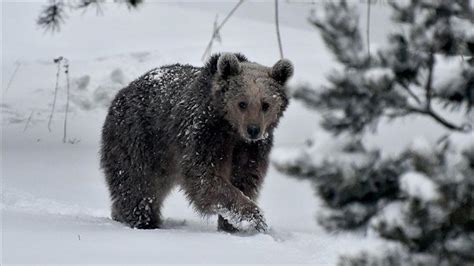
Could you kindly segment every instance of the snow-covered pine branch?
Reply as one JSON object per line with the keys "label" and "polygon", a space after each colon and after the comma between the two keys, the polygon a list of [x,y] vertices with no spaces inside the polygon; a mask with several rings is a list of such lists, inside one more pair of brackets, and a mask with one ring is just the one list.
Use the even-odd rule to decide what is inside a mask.
{"label": "snow-covered pine branch", "polygon": [[[342,70],[335,70],[328,78],[330,84],[317,93],[307,87],[299,89],[295,92],[295,97],[325,113],[325,118],[322,125],[327,129],[337,134],[344,132],[360,133],[369,128],[375,128],[382,117],[394,118],[409,115],[423,115],[431,118],[446,128],[454,131],[469,132],[472,128],[472,124],[457,124],[440,115],[439,107],[455,107],[464,109],[468,112],[472,110],[474,99],[474,34],[473,9],[468,0],[451,1],[411,1],[407,5],[391,2],[394,12],[394,22],[400,24],[404,30],[391,34],[388,46],[372,52],[370,57],[365,50],[358,24],[359,18],[356,9],[345,1],[337,2],[329,2],[325,5],[324,12],[314,14],[309,21],[319,29],[327,46],[334,54],[338,62],[343,66]],[[447,60],[451,62],[449,69],[445,68]]]}
{"label": "snow-covered pine branch", "polygon": [[[415,0],[402,2],[394,1],[390,2],[399,31],[390,34],[388,45],[368,54],[360,33],[357,10],[345,1],[327,2],[322,13],[313,14],[309,21],[319,29],[325,43],[342,67],[332,71],[328,78],[328,85],[316,90],[307,85],[299,87],[293,95],[310,107],[323,112],[322,126],[336,135],[333,139],[320,134],[310,141],[308,146],[291,158],[275,156],[274,163],[280,171],[311,181],[323,203],[323,210],[318,212],[318,222],[328,230],[368,230],[369,234],[387,240],[387,250],[378,252],[366,251],[354,256],[343,255],[339,265],[469,265],[474,263],[474,226],[474,145],[472,138],[474,91],[474,17],[473,2],[468,0]],[[369,150],[358,140],[369,129],[375,129],[382,118],[395,119],[412,115],[422,115],[430,118],[450,131],[451,135],[434,144],[423,141],[414,141],[413,145],[400,153],[391,157],[379,156],[384,152],[375,148]],[[447,118],[442,109],[466,116],[466,123],[459,124]],[[458,144],[455,138],[468,138]]]}

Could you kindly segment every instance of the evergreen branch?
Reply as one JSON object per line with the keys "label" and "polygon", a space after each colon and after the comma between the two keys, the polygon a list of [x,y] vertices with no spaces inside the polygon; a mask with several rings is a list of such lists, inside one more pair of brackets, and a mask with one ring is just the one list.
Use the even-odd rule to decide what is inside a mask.
{"label": "evergreen branch", "polygon": [[77,9],[83,9],[83,13],[85,13],[87,11],[90,6],[94,5],[96,10],[96,15],[102,15],[103,13],[103,11],[101,7],[101,4],[105,2],[105,0],[82,0],[82,1],[74,7]]}
{"label": "evergreen branch", "polygon": [[321,102],[321,98],[320,94],[315,91],[317,90],[311,89],[309,85],[303,85],[298,87],[297,87],[292,94],[292,97],[296,99],[300,100],[305,103],[308,107],[313,108],[317,108],[320,106]]}
{"label": "evergreen branch", "polygon": [[439,123],[445,127],[451,130],[456,131],[467,133],[471,130],[471,125],[467,124],[457,125],[449,121],[438,114],[431,109],[432,108],[421,109],[414,107],[407,107],[407,110],[411,112],[420,114],[428,116],[432,118]]}
{"label": "evergreen branch", "polygon": [[406,90],[413,99],[419,104],[421,104],[421,100],[419,98],[409,87],[406,83],[401,83],[402,88]]}
{"label": "evergreen branch", "polygon": [[60,25],[64,22],[66,14],[65,7],[65,3],[61,0],[55,1],[57,0],[51,0],[49,5],[45,6],[41,12],[37,20],[37,24],[42,27],[47,31],[55,32],[60,30]]}
{"label": "evergreen branch", "polygon": [[92,5],[99,5],[105,1],[103,0],[82,0],[77,4],[76,8],[80,8],[80,9],[84,8],[85,9]]}
{"label": "evergreen branch", "polygon": [[428,62],[428,76],[424,87],[426,100],[424,109],[421,109],[412,107],[408,107],[407,111],[408,110],[417,113],[429,116],[442,125],[447,128],[451,130],[463,132],[467,132],[470,130],[470,126],[466,124],[460,125],[456,125],[441,116],[435,112],[432,108],[433,88],[432,89],[433,77],[433,72],[435,61],[434,53],[430,51]]}
{"label": "evergreen branch", "polygon": [[466,123],[463,124],[459,126],[460,125],[455,125],[455,124],[448,121],[444,118],[439,115],[432,110],[431,110],[427,112],[428,115],[441,124],[447,128],[452,130],[466,133],[470,131],[472,126]]}
{"label": "evergreen branch", "polygon": [[320,30],[323,40],[326,45],[334,54],[339,62],[348,67],[355,68],[367,68],[369,61],[366,54],[361,33],[358,26],[359,17],[355,8],[348,5],[346,1],[337,1],[333,2],[329,1],[325,8],[325,15],[321,16],[313,15],[308,21]]}
{"label": "evergreen branch", "polygon": [[427,80],[425,85],[426,99],[426,108],[427,110],[431,110],[432,90],[433,69],[435,64],[434,53],[432,52],[430,52],[428,63],[428,75]]}
{"label": "evergreen branch", "polygon": [[136,8],[141,4],[143,3],[143,0],[116,0],[116,2],[124,2],[126,3],[128,8],[130,9],[132,8]]}
{"label": "evergreen branch", "polygon": [[385,114],[383,114],[387,117],[391,119],[402,117],[404,117],[410,114],[411,114],[410,110],[401,110],[403,111],[394,112],[390,112]]}
{"label": "evergreen branch", "polygon": [[[102,12],[100,5],[106,0],[82,0],[78,1],[70,0],[50,0],[40,13],[36,23],[47,31],[55,32],[60,31],[61,24],[64,23],[67,16],[66,7],[69,7],[71,11],[78,10],[86,10],[90,5],[95,5],[97,9],[97,14],[101,14]],[[143,0],[115,0],[115,2],[122,2],[126,3],[129,9],[136,8],[143,3]]]}

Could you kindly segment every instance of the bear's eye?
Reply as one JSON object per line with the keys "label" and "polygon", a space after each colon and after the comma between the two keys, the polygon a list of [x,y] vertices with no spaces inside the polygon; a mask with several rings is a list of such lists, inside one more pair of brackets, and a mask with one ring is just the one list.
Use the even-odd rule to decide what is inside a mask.
{"label": "bear's eye", "polygon": [[246,109],[248,104],[246,103],[248,102],[242,101],[240,103],[239,101],[239,105],[238,103],[240,109],[243,110],[245,110]]}
{"label": "bear's eye", "polygon": [[270,107],[269,103],[265,102],[263,102],[262,105],[262,111],[264,112],[268,111],[269,107]]}

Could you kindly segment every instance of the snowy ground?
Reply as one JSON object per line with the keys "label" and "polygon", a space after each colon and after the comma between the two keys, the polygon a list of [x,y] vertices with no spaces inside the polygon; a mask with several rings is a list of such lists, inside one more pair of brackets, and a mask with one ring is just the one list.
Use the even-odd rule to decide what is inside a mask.
{"label": "snowy ground", "polygon": [[[175,191],[164,204],[165,229],[146,231],[130,229],[110,220],[107,191],[98,164],[99,133],[105,114],[104,105],[116,91],[150,68],[167,63],[183,62],[201,65],[200,57],[209,39],[216,11],[221,19],[232,5],[221,3],[213,9],[211,5],[148,3],[137,12],[128,12],[124,6],[106,5],[103,16],[95,16],[94,12],[71,15],[59,35],[46,34],[33,23],[41,5],[30,2],[2,2],[2,163],[2,264],[27,263],[55,264],[118,263],[309,263],[313,265],[334,264],[339,254],[375,242],[362,236],[343,234],[329,234],[317,225],[314,218],[319,204],[309,184],[286,177],[271,167],[260,200],[260,204],[272,229],[268,235],[240,236],[216,232],[216,217],[204,221],[189,207],[181,192]],[[294,62],[296,71],[293,83],[306,82],[321,84],[334,65],[317,32],[304,23],[309,7],[284,4],[282,9],[285,56]],[[214,45],[214,51],[240,51],[251,59],[270,66],[279,58],[272,21],[272,3],[250,3],[246,10],[253,10],[247,19],[244,10],[231,19],[221,32],[223,43]],[[294,147],[303,143],[317,128],[318,115],[307,110],[298,102],[293,101],[276,135],[276,148]],[[62,120],[64,116],[65,95],[61,86],[51,133],[46,127],[52,100],[56,69],[51,59],[61,55],[67,57],[71,65],[72,110],[68,127],[68,139],[75,144],[62,144]],[[410,139],[414,130],[403,125],[412,121],[402,121],[401,124],[381,128],[385,137],[374,136],[368,144],[385,144],[388,151],[398,151]],[[433,140],[444,132],[421,118],[417,131]],[[18,65],[17,73],[8,87],[10,78]],[[387,141],[387,136],[399,141]],[[65,82],[62,76],[60,84]]]}

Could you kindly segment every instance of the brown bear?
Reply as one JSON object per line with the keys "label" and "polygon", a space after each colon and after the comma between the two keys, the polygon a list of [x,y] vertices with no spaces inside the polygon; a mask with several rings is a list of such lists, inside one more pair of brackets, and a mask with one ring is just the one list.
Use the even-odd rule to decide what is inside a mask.
{"label": "brown bear", "polygon": [[112,202],[112,218],[135,228],[151,229],[160,227],[162,202],[175,185],[179,185],[197,211],[204,216],[218,214],[218,229],[231,232],[247,229],[265,231],[267,227],[261,211],[255,202],[268,166],[268,157],[273,141],[273,132],[288,104],[288,98],[285,92],[285,84],[293,73],[293,65],[286,59],[279,60],[272,68],[248,61],[242,54],[225,53],[213,55],[203,67],[175,64],[153,69],[118,92],[111,104],[103,126],[101,148],[101,167],[104,171]]}

